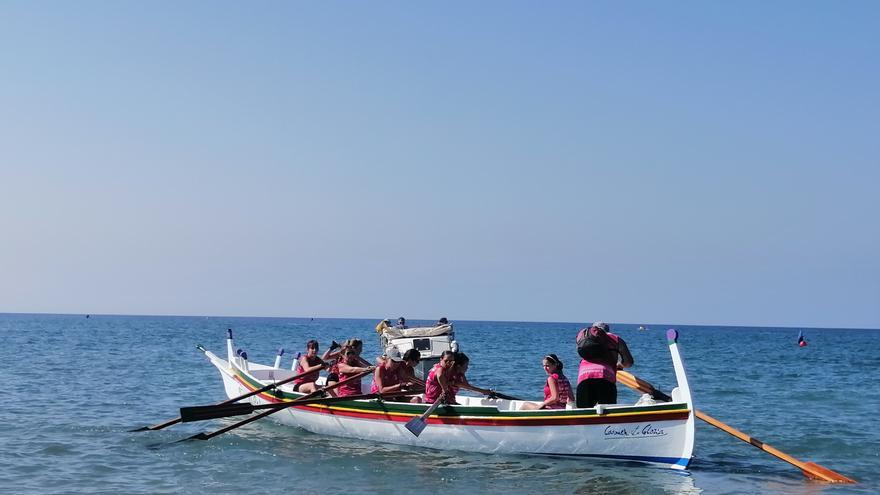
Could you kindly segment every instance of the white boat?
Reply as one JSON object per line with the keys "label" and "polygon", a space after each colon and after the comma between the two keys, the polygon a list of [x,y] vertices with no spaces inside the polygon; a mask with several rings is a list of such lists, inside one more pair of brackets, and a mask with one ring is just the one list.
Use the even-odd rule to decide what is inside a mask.
{"label": "white boat", "polygon": [[401,329],[387,325],[385,320],[377,325],[376,330],[379,335],[379,343],[380,349],[385,349],[389,345],[395,345],[402,354],[411,349],[416,349],[420,354],[420,361],[415,369],[416,376],[424,380],[432,367],[439,362],[444,351],[458,351],[458,345],[455,340],[453,327],[450,323],[428,327],[417,327]]}
{"label": "white boat", "polygon": [[[629,405],[622,404],[602,405],[587,409],[521,410],[524,401],[464,396],[455,397],[459,405],[438,407],[428,419],[428,427],[417,437],[404,427],[407,422],[425,413],[429,405],[374,400],[354,400],[329,404],[294,405],[271,415],[274,421],[320,434],[415,446],[476,452],[591,458],[644,462],[674,469],[686,469],[693,452],[695,411],[684,367],[678,350],[676,330],[670,330],[667,335],[677,382],[669,402]],[[219,372],[228,396],[233,398],[292,376],[292,371],[249,362],[234,353],[231,335],[227,342],[227,359],[223,359],[208,350],[204,353]],[[304,395],[293,391],[290,383],[273,390],[255,395],[247,399],[254,404],[267,404],[293,400]],[[370,385],[364,380],[364,389]]]}

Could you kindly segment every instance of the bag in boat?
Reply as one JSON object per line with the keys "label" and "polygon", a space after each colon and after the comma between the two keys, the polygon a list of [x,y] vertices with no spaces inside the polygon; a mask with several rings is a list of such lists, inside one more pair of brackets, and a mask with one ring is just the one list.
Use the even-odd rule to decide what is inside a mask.
{"label": "bag in boat", "polygon": [[584,359],[589,360],[593,360],[600,359],[608,355],[609,347],[609,338],[604,330],[595,327],[582,329],[578,334],[576,341],[578,354]]}

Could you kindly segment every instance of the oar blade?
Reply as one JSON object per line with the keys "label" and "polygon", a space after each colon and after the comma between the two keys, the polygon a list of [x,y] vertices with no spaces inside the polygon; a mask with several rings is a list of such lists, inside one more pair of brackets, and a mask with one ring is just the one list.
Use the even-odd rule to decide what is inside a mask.
{"label": "oar blade", "polygon": [[418,437],[420,435],[427,425],[427,420],[420,417],[416,417],[409,421],[405,424],[405,428],[411,432],[414,436]]}
{"label": "oar blade", "polygon": [[208,440],[212,437],[210,435],[203,432],[199,433],[191,436],[177,441],[176,443],[186,442],[194,440]]}
{"label": "oar blade", "polygon": [[827,481],[834,483],[856,483],[856,481],[818,464],[811,462],[805,462],[803,471],[804,475],[811,479]]}
{"label": "oar blade", "polygon": [[131,432],[154,431],[163,429],[167,427],[181,422],[181,418],[179,417],[174,419],[158,424],[150,426],[145,426],[138,428],[130,430],[128,431]]}
{"label": "oar blade", "polygon": [[182,422],[190,422],[207,420],[227,417],[244,415],[253,413],[255,409],[254,405],[247,403],[233,403],[233,404],[198,406],[180,407],[180,417]]}

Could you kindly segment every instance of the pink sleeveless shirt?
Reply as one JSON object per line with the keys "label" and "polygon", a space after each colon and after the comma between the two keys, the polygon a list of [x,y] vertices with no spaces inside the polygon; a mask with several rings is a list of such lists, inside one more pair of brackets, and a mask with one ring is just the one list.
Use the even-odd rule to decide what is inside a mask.
{"label": "pink sleeveless shirt", "polygon": [[[553,403],[546,405],[545,408],[550,409],[563,409],[572,398],[571,387],[569,380],[563,375],[553,373],[551,376],[557,380],[557,401]],[[544,388],[544,399],[545,401],[550,398],[551,393],[549,385],[549,377]]]}
{"label": "pink sleeveless shirt", "polygon": [[436,371],[441,367],[440,363],[436,363],[432,368],[428,374],[425,384],[425,403],[434,403],[438,399],[442,392],[442,389],[436,376]]}
{"label": "pink sleeveless shirt", "polygon": [[589,361],[585,359],[581,360],[578,372],[578,383],[586,379],[604,379],[612,383],[616,383],[616,379],[618,352],[618,343],[619,337],[612,333],[608,332],[609,342],[609,349],[610,351],[606,357]]}
{"label": "pink sleeveless shirt", "polygon": [[[357,378],[337,387],[337,395],[341,397],[346,396],[361,394],[362,391],[361,386],[361,378]],[[340,372],[339,375],[340,382],[358,374],[359,373],[347,374]],[[355,362],[346,362],[350,366],[355,366],[358,364],[356,359],[351,359]]]}
{"label": "pink sleeveless shirt", "polygon": [[[400,375],[400,367],[396,370],[389,370],[383,365],[378,368],[382,383],[386,387],[395,385],[401,382]],[[377,381],[373,381],[371,388],[371,393],[378,393],[380,392]]]}
{"label": "pink sleeveless shirt", "polygon": [[[296,384],[309,383],[317,380],[319,376],[320,370],[316,370],[293,381]],[[303,356],[307,361],[309,368],[322,362],[318,356],[314,356],[310,358],[307,356]],[[295,374],[301,374],[305,371],[302,366],[302,362],[301,360],[297,362]]]}

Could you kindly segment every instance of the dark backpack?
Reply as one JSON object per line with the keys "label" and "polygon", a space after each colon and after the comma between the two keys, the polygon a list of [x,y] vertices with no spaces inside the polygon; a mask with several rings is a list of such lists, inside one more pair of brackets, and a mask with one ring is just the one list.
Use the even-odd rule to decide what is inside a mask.
{"label": "dark backpack", "polygon": [[584,359],[589,360],[593,360],[600,359],[608,355],[609,349],[609,338],[604,330],[596,328],[587,328],[580,331],[576,339],[577,349],[578,354]]}

